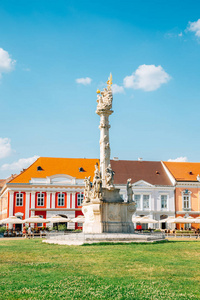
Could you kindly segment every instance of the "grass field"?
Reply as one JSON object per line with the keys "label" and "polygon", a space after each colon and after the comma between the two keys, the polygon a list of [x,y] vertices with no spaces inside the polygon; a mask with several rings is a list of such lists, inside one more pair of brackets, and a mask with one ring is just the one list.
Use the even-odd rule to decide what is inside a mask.
{"label": "grass field", "polygon": [[200,299],[200,242],[196,241],[187,242],[185,241],[173,241],[165,243],[151,244],[114,244],[75,246],[67,246],[51,245],[44,243],[40,240],[2,240],[0,242],[0,299],[90,299],[185,299]]}

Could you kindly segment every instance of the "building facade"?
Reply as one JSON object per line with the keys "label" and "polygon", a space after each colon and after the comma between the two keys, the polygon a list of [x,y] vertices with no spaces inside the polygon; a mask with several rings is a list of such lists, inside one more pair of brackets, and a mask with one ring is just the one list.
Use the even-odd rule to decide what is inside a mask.
{"label": "building facade", "polygon": [[[127,200],[126,185],[126,181],[128,177],[132,179],[133,194],[133,198],[136,203],[137,207],[135,216],[148,216],[153,219],[159,221],[166,218],[170,216],[175,217],[175,211],[174,192],[175,188],[174,185],[167,174],[161,162],[153,161],[111,161],[112,167],[115,172],[115,185],[120,188],[120,192],[125,201]],[[148,228],[167,228],[169,224],[165,223],[149,224],[143,224],[142,227],[143,229]]]}
{"label": "building facade", "polygon": [[[73,218],[81,214],[82,202],[84,197],[83,193],[84,189],[84,180],[85,176],[93,176],[95,164],[98,163],[98,159],[78,159],[56,158],[49,158],[41,157],[28,168],[4,185],[1,191],[0,203],[1,211],[0,219],[15,215],[21,219],[25,219],[35,215],[40,216],[44,218],[48,218],[56,214],[64,216],[68,218]],[[74,223],[68,223],[68,229],[74,229]],[[76,224],[76,228],[79,227],[80,224]],[[43,226],[41,223],[39,226]]]}
{"label": "building facade", "polygon": [[[195,218],[200,216],[200,175],[199,177],[200,171],[200,163],[178,162],[163,162],[166,172],[173,182],[175,186],[175,211],[176,217],[180,216],[184,217],[188,217],[190,216]],[[182,228],[199,228],[199,224],[177,224],[176,226],[178,229]]]}
{"label": "building facade", "polygon": [[[98,159],[80,159],[58,158],[48,158],[42,157],[37,160],[28,168],[5,184],[1,190],[0,201],[0,206],[1,210],[0,219],[14,215],[22,219],[25,219],[34,215],[38,215],[44,218],[48,218],[56,214],[71,218],[75,217],[82,214],[82,203],[84,196],[84,178],[91,176],[90,180],[92,181],[95,168],[95,165],[100,163]],[[176,181],[164,164],[160,162],[120,160],[116,159],[111,161],[112,168],[115,173],[114,180],[115,186],[120,189],[120,193],[124,200],[127,201],[127,190],[126,192],[127,179],[132,178],[133,198],[137,205],[136,216],[148,216],[159,221],[170,216],[175,216],[175,205],[174,194]],[[154,225],[150,224],[143,225],[143,228],[152,228],[167,227],[166,223],[159,223]],[[79,228],[79,224],[68,223],[68,228]]]}

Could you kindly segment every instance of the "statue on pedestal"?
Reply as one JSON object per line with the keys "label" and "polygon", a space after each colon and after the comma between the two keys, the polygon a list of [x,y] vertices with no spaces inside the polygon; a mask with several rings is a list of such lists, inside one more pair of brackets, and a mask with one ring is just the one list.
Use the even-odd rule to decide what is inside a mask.
{"label": "statue on pedestal", "polygon": [[98,166],[96,163],[95,168],[95,169],[93,181],[93,198],[96,199],[100,199],[101,201],[101,194],[102,184],[101,175],[98,168]]}
{"label": "statue on pedestal", "polygon": [[133,202],[133,193],[132,188],[131,179],[130,177],[127,181],[127,202]]}
{"label": "statue on pedestal", "polygon": [[110,163],[106,169],[106,187],[109,189],[113,189],[114,187],[113,181],[115,172],[112,170],[111,165]]}

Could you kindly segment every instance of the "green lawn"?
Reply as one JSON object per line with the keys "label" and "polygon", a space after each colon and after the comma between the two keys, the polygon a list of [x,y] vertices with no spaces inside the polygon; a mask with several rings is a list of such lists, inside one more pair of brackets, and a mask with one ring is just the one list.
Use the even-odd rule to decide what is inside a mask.
{"label": "green lawn", "polygon": [[0,299],[90,299],[185,299],[200,299],[200,242],[196,241],[187,242],[185,241],[170,242],[157,244],[130,244],[71,246],[63,246],[46,244],[39,240],[0,240]]}

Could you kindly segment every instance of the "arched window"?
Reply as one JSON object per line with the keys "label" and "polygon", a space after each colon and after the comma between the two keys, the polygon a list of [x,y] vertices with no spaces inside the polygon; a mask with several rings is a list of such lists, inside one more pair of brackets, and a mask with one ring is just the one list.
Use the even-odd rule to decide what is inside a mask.
{"label": "arched window", "polygon": [[58,206],[64,206],[65,194],[63,193],[59,193],[57,196],[57,200]]}

